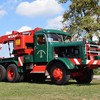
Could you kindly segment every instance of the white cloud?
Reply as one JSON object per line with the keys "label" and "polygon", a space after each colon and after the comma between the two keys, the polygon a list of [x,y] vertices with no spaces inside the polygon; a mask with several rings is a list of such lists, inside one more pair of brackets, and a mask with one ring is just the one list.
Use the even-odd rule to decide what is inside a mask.
{"label": "white cloud", "polygon": [[6,13],[6,11],[1,9],[0,10],[0,18],[4,16]]}
{"label": "white cloud", "polygon": [[13,32],[8,31],[10,32],[6,32],[6,35],[8,35],[12,33]]}
{"label": "white cloud", "polygon": [[1,4],[0,7],[1,8],[7,10],[5,11],[11,10],[16,8],[16,6],[23,0],[7,0]]}
{"label": "white cloud", "polygon": [[[32,30],[32,28],[28,26],[22,26],[21,28],[16,31],[20,32],[25,31]],[[11,34],[13,32],[11,31],[7,32],[6,31],[6,35]]]}
{"label": "white cloud", "polygon": [[63,25],[61,21],[63,20],[62,16],[59,16],[53,19],[48,20],[46,27],[47,28],[60,29],[64,28],[63,27]]}
{"label": "white cloud", "polygon": [[59,14],[65,9],[60,5],[62,4],[58,4],[57,0],[36,0],[30,3],[31,2],[22,2],[17,6],[16,11],[17,13],[24,16],[33,17],[42,16],[40,17],[44,16],[42,17],[48,17],[54,15]]}
{"label": "white cloud", "polygon": [[17,30],[20,32],[25,31],[32,30],[32,28],[28,26],[23,26],[19,29]]}

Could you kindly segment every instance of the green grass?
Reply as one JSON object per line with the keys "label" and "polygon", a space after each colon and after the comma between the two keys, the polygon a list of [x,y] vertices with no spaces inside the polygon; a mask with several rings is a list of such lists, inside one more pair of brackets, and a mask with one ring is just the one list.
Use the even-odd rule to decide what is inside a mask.
{"label": "green grass", "polygon": [[42,82],[41,84],[37,83],[38,84],[34,83],[29,83],[25,82],[19,83],[9,83],[1,82],[0,85],[0,100],[100,100],[100,80],[93,80],[90,85],[82,85],[76,84],[76,82],[71,80],[67,85],[60,86],[49,84],[49,82],[45,82],[44,85]]}

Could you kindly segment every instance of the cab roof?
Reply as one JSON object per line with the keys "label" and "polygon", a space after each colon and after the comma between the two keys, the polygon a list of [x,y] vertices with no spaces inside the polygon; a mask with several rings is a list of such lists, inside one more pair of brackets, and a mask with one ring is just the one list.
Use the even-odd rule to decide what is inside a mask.
{"label": "cab roof", "polygon": [[50,29],[44,29],[37,31],[36,34],[37,35],[41,33],[44,33],[48,34],[49,33],[54,34],[54,33],[66,35],[70,37],[71,37],[71,34],[67,32],[64,32],[60,30]]}

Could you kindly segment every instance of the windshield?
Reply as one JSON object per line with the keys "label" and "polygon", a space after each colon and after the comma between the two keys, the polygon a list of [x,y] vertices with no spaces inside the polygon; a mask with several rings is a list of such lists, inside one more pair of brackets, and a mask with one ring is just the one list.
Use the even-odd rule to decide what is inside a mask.
{"label": "windshield", "polygon": [[48,35],[47,33],[48,42],[66,42],[70,41],[70,38],[72,38],[66,35],[54,33],[49,33]]}

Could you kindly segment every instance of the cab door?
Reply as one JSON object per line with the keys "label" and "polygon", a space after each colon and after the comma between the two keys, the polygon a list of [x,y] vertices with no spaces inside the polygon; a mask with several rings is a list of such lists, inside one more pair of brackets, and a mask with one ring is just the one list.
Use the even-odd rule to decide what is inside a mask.
{"label": "cab door", "polygon": [[35,49],[34,54],[35,62],[47,62],[47,57],[48,59],[47,55],[48,51],[47,53],[47,45],[46,36],[43,34],[38,34],[40,35],[36,35],[35,38],[35,42],[34,51]]}

